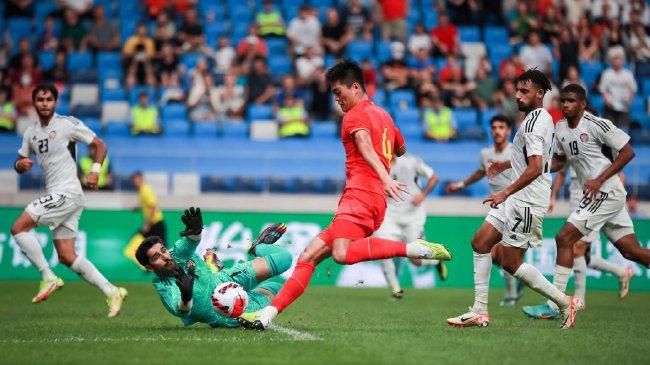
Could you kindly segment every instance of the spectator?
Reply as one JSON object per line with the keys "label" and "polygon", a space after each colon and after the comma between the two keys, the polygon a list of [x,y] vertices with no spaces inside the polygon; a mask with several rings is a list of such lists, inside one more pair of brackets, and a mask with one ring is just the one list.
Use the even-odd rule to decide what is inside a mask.
{"label": "spectator", "polygon": [[203,75],[202,84],[193,85],[192,89],[188,98],[189,116],[190,121],[195,122],[204,122],[217,120],[219,111],[218,98],[214,79],[211,73],[207,72]]}
{"label": "spectator", "polygon": [[88,34],[88,32],[84,24],[80,21],[78,13],[70,9],[65,9],[61,32],[62,41],[61,42],[67,49],[69,53],[76,50],[83,51],[86,49],[85,39]]}
{"label": "spectator", "polygon": [[279,125],[279,136],[282,138],[308,137],[310,133],[309,116],[304,107],[302,100],[299,100],[288,94],[284,99],[283,104],[279,107],[276,118]]}
{"label": "spectator", "polygon": [[166,105],[170,103],[183,103],[185,100],[185,92],[181,85],[180,81],[180,77],[178,73],[171,73],[169,77],[168,77],[160,90],[161,94],[160,99],[160,106]]}
{"label": "spectator", "polygon": [[458,31],[455,25],[450,22],[447,14],[441,13],[438,17],[438,25],[431,30],[431,37],[434,48],[434,54],[445,57],[451,55],[455,55],[459,53],[460,49],[460,41]]}
{"label": "spectator", "polygon": [[29,39],[25,37],[20,39],[18,46],[18,52],[10,58],[9,62],[9,66],[10,70],[19,68],[22,62],[23,57],[27,56],[31,58],[34,65],[38,64],[36,55],[31,51],[31,47]]}
{"label": "spectator", "polygon": [[[331,114],[331,95],[330,86],[325,76],[326,72],[324,67],[319,67],[314,73],[311,81],[310,88],[312,99],[310,110],[310,114],[317,120],[326,120],[330,118]],[[370,85],[366,81],[365,84],[367,92]],[[364,82],[366,79],[364,76]]]}
{"label": "spectator", "polygon": [[162,212],[158,203],[158,199],[153,189],[149,184],[145,182],[142,171],[135,171],[131,177],[132,183],[138,193],[138,197],[140,204],[140,208],[143,220],[143,224],[139,231],[139,237],[137,238],[137,242],[141,242],[145,237],[158,236],[163,242],[167,242],[166,237],[166,231],[167,231]]}
{"label": "spectator", "polygon": [[591,15],[594,20],[599,21],[611,21],[619,18],[620,10],[618,1],[614,0],[594,0],[591,7]]}
{"label": "spectator", "polygon": [[396,40],[406,43],[407,39],[407,26],[406,22],[407,8],[407,1],[382,0],[378,0],[379,9],[382,15],[381,28],[381,33],[383,41]]}
{"label": "spectator", "polygon": [[522,64],[521,59],[517,53],[512,53],[509,59],[504,59],[501,63],[499,67],[499,78],[501,81],[508,80],[513,80],[517,78],[520,74],[524,72],[525,66]]}
{"label": "spectator", "polygon": [[43,30],[38,42],[37,49],[41,51],[55,51],[59,46],[59,37],[57,34],[55,27],[55,17],[51,15],[48,15],[45,20]]}
{"label": "spectator", "polygon": [[391,42],[391,52],[392,58],[383,65],[382,70],[384,81],[384,86],[387,91],[391,91],[397,89],[408,88],[412,85],[410,77],[410,71],[404,59],[404,53],[405,46],[399,42]]}
{"label": "spectator", "polygon": [[262,10],[256,14],[256,22],[259,28],[259,35],[262,37],[284,37],[285,33],[285,27],[282,15],[274,6],[272,0],[264,0]]}
{"label": "spectator", "polygon": [[445,106],[440,98],[433,96],[425,98],[423,101],[424,105],[423,113],[424,127],[424,134],[425,138],[436,141],[448,141],[454,138],[456,133],[456,123],[453,112],[449,107]]}
{"label": "spectator", "polygon": [[585,13],[591,9],[591,0],[564,0],[562,1],[566,14],[566,19],[570,27],[577,26],[581,18]]}
{"label": "spectator", "polygon": [[466,78],[462,69],[454,57],[450,56],[447,59],[447,65],[441,70],[439,80],[441,87],[443,99],[446,105],[449,105],[455,108],[459,108],[470,107],[472,104],[473,92],[476,87],[476,84]]}
{"label": "spectator", "polygon": [[650,38],[641,23],[633,24],[630,38],[630,46],[632,51],[632,55],[635,61],[635,69],[637,78],[641,79],[650,77]]}
{"label": "spectator", "polygon": [[578,52],[575,51],[578,49],[578,43],[573,36],[570,29],[564,27],[560,32],[559,40],[553,43],[554,45],[554,55],[559,61],[559,75],[561,80],[567,77],[567,73],[569,68],[573,67],[577,69],[579,66]]}
{"label": "spectator", "polygon": [[599,85],[599,90],[603,96],[605,103],[604,118],[609,119],[617,126],[623,128],[627,128],[629,124],[629,114],[630,106],[634,96],[637,91],[637,84],[631,71],[627,69],[623,68],[624,60],[624,51],[620,48],[611,48],[609,56],[612,66],[604,71],[601,77]]}
{"label": "spectator", "polygon": [[227,117],[231,119],[236,119],[240,120],[243,119],[245,102],[245,91],[243,86],[236,83],[236,76],[232,73],[228,73],[224,75],[224,80],[223,85],[217,87],[216,91],[217,105],[220,119]]}
{"label": "spectator", "polygon": [[608,27],[604,28],[600,38],[601,49],[602,58],[604,59],[608,52],[610,48],[617,47],[629,48],[628,45],[628,40],[626,36],[623,31],[622,27],[619,21],[616,19],[612,20]]}
{"label": "spectator", "polygon": [[298,84],[304,86],[308,85],[316,69],[324,66],[324,61],[322,57],[315,54],[313,47],[309,46],[305,48],[303,56],[297,58],[296,63],[296,72],[298,80]]}
{"label": "spectator", "polygon": [[236,57],[236,53],[234,49],[230,44],[230,39],[226,36],[219,37],[216,53],[214,53],[215,65],[215,73],[224,75],[230,73],[232,69],[234,61]]}
{"label": "spectator", "polygon": [[170,87],[173,83],[173,79],[178,79],[179,75],[179,59],[174,53],[172,45],[169,43],[165,43],[161,49],[159,58],[156,62],[156,75],[161,86],[166,87]]}
{"label": "spectator", "polygon": [[86,39],[86,42],[89,48],[95,51],[111,51],[118,50],[120,45],[120,34],[117,25],[112,22],[107,21],[105,17],[105,11],[103,6],[99,5],[94,8],[93,12],[94,20],[89,33]]}
{"label": "spectator", "polygon": [[[99,177],[97,187],[100,190],[113,190],[113,179],[111,166],[109,156],[106,156],[99,171]],[[79,177],[80,181],[85,181],[91,171],[97,151],[96,147],[93,143],[88,146],[88,155],[79,160]]]}
{"label": "spectator", "polygon": [[377,73],[373,65],[368,58],[361,63],[363,81],[366,89],[366,93],[371,100],[373,98],[377,88]]}
{"label": "spectator", "polygon": [[475,81],[476,87],[475,92],[476,98],[476,102],[477,106],[481,109],[485,109],[492,105],[493,100],[493,96],[497,89],[497,82],[484,68],[480,67],[477,70]]}
{"label": "spectator", "polygon": [[538,29],[538,22],[534,13],[529,11],[528,3],[523,1],[519,1],[517,7],[517,11],[516,15],[510,24],[510,30],[512,37],[511,42],[516,43],[520,42],[532,31]]}
{"label": "spectator", "polygon": [[247,104],[253,103],[260,104],[266,104],[271,102],[274,95],[274,90],[271,76],[269,72],[267,62],[262,58],[259,57],[254,60],[248,77],[247,92]]}
{"label": "spectator", "polygon": [[258,26],[252,23],[249,27],[249,32],[247,36],[239,42],[237,49],[237,56],[241,62],[250,63],[253,59],[257,57],[261,57],[266,58],[268,54],[268,48],[264,39],[258,36]]}
{"label": "spectator", "polygon": [[161,134],[161,128],[159,122],[158,108],[156,106],[150,105],[149,96],[145,91],[138,94],[138,104],[131,107],[131,115],[132,119],[131,132],[134,135],[157,135]]}
{"label": "spectator", "polygon": [[61,95],[70,79],[70,74],[67,68],[67,54],[62,50],[58,50],[55,55],[55,63],[50,69],[46,71],[45,76],[45,80],[50,83],[54,84]]}
{"label": "spectator", "polygon": [[290,21],[287,32],[287,36],[291,43],[293,52],[296,57],[302,55],[307,47],[311,46],[317,54],[321,54],[320,44],[321,32],[321,26],[319,20],[314,14],[313,10],[308,6],[304,5],[300,7],[298,17]]}
{"label": "spectator", "polygon": [[18,17],[25,17],[29,18],[33,17],[34,13],[34,7],[33,0],[7,0],[6,5],[5,14],[7,18]]}
{"label": "spectator", "polygon": [[183,25],[180,30],[179,38],[182,43],[182,49],[186,52],[197,52],[201,50],[205,42],[204,31],[203,27],[200,23],[196,12],[194,9],[190,9],[185,12],[185,17]]}
{"label": "spectator", "polygon": [[126,78],[126,87],[131,88],[136,85],[147,85],[153,87],[156,85],[156,78],[154,74],[154,70],[152,60],[142,44],[136,45],[136,53],[128,62]]}
{"label": "spectator", "polygon": [[494,105],[498,108],[500,113],[517,122],[517,126],[521,122],[522,118],[519,112],[517,103],[515,95],[516,91],[515,85],[513,80],[507,79],[509,80],[502,80],[502,84],[500,88],[494,96]]}
{"label": "spectator", "polygon": [[22,56],[20,68],[12,69],[9,74],[9,80],[12,87],[12,101],[16,108],[19,116],[24,116],[31,115],[34,111],[32,104],[32,91],[35,87],[37,85],[43,81],[43,74],[39,67],[34,64],[34,58],[30,55],[26,54]]}
{"label": "spectator", "polygon": [[588,87],[581,77],[577,67],[573,66],[570,66],[562,83],[562,88],[570,84],[577,84],[583,87],[587,92],[588,93],[591,88],[591,85]]}
{"label": "spectator", "polygon": [[477,0],[447,0],[445,6],[451,17],[454,24],[463,25],[468,25],[475,24],[477,16],[479,10],[479,6]]}
{"label": "spectator", "polygon": [[14,132],[16,128],[17,116],[16,109],[13,103],[9,98],[8,91],[4,88],[0,88],[0,133]]}
{"label": "spectator", "polygon": [[527,69],[531,69],[535,68],[545,73],[550,74],[551,70],[551,64],[553,60],[552,54],[548,47],[540,42],[540,38],[538,32],[531,32],[528,37],[527,45],[522,48],[520,55],[523,63]]}
{"label": "spectator", "polygon": [[165,14],[170,8],[170,0],[142,0],[142,2],[146,7],[147,12],[150,18],[154,19],[159,17],[161,14]]}
{"label": "spectator", "polygon": [[298,88],[295,78],[291,75],[286,75],[282,78],[280,90],[277,93],[275,102],[277,106],[283,105],[285,99],[291,96],[292,97],[300,102],[304,101],[304,94],[302,89]]}
{"label": "spectator", "polygon": [[630,216],[635,219],[644,218],[647,216],[644,212],[639,209],[638,203],[638,199],[637,195],[636,195],[631,194],[627,195],[627,206]]}
{"label": "spectator", "polygon": [[599,61],[600,53],[599,43],[599,39],[593,36],[589,22],[588,18],[584,15],[580,20],[578,26],[578,41],[579,57],[580,61],[587,62]]}
{"label": "spectator", "polygon": [[[623,2],[623,5],[621,17],[621,22],[623,26],[628,27],[632,24],[637,22],[641,23],[645,27],[650,26],[650,8],[644,0],[632,0]],[[634,18],[637,21],[633,21]]]}
{"label": "spectator", "polygon": [[65,11],[71,10],[77,14],[80,18],[88,15],[92,8],[94,0],[59,0],[61,4]]}
{"label": "spectator", "polygon": [[153,58],[155,55],[155,46],[153,40],[148,36],[147,32],[147,28],[146,24],[142,23],[136,27],[136,33],[128,38],[124,45],[122,53],[124,58],[128,60],[135,56],[138,48],[140,47],[145,53],[148,58]]}
{"label": "spectator", "polygon": [[561,13],[557,7],[553,6],[548,6],[544,12],[540,23],[541,25],[540,29],[542,36],[543,41],[546,43],[552,43],[556,42],[559,36],[562,29],[566,29],[566,25]]}
{"label": "spectator", "polygon": [[340,57],[344,55],[346,45],[353,39],[353,35],[349,27],[345,25],[340,21],[340,17],[338,12],[334,7],[327,10],[327,22],[322,27],[321,31],[323,48],[324,46],[325,53]]}
{"label": "spectator", "polygon": [[345,25],[350,28],[354,38],[361,38],[373,29],[374,25],[370,13],[367,8],[363,7],[359,0],[350,0],[341,12],[342,20]]}
{"label": "spectator", "polygon": [[552,118],[554,124],[563,119],[564,117],[561,107],[560,99],[559,95],[553,95],[549,104],[545,109],[548,111]]}
{"label": "spectator", "polygon": [[424,49],[427,53],[431,53],[432,49],[432,44],[431,37],[425,31],[424,27],[421,23],[415,24],[414,33],[410,37],[408,41],[408,49],[411,55],[415,56],[420,49]]}
{"label": "spectator", "polygon": [[182,45],[176,37],[176,33],[177,29],[175,23],[169,19],[169,16],[167,12],[162,12],[157,15],[156,20],[154,31],[154,38],[153,38],[155,49],[159,51],[163,45],[167,43],[171,44],[174,48],[178,48]]}

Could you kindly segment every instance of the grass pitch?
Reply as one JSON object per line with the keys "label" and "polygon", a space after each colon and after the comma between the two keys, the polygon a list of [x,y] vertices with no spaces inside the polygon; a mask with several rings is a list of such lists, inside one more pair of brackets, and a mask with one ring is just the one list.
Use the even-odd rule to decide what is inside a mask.
{"label": "grass pitch", "polygon": [[[276,320],[280,329],[256,332],[239,329],[214,329],[201,325],[183,328],[179,320],[165,311],[151,286],[144,284],[124,284],[130,293],[120,317],[108,320],[103,296],[95,289],[81,282],[70,282],[45,303],[33,305],[29,302],[37,288],[37,282],[0,282],[0,364],[310,364],[482,364],[562,364],[566,363],[597,364],[646,364],[650,336],[649,293],[632,292],[624,301],[618,301],[615,292],[588,292],[588,308],[579,313],[576,330],[560,331],[558,321],[535,321],[525,317],[519,308],[497,307],[503,291],[495,289],[490,297],[492,324],[487,328],[454,329],[446,326],[445,318],[463,313],[474,297],[470,289],[407,290],[405,298],[399,302],[389,301],[387,290],[360,288],[351,289],[311,287],[303,297]],[[538,304],[542,297],[528,290],[520,304]]]}

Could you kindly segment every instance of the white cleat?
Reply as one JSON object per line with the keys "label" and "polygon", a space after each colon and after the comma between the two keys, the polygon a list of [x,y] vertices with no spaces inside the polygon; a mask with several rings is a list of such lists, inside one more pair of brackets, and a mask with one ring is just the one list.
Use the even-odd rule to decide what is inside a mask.
{"label": "white cleat", "polygon": [[278,313],[278,310],[274,307],[269,305],[265,307],[259,311],[255,312],[249,312],[243,314],[237,318],[240,325],[246,329],[253,329],[259,331],[263,331],[270,326],[272,321]]}
{"label": "white cleat", "polygon": [[107,297],[106,301],[109,307],[108,317],[111,318],[115,317],[119,314],[124,301],[128,294],[127,290],[119,286],[115,295]]}
{"label": "white cleat", "polygon": [[622,299],[626,297],[628,295],[629,291],[629,285],[631,280],[634,275],[634,271],[631,267],[627,267],[626,273],[623,277],[619,278],[619,298]]}
{"label": "white cleat", "polygon": [[490,324],[490,319],[489,314],[481,314],[473,312],[470,308],[470,311],[466,313],[456,317],[448,318],[447,321],[448,325],[459,328],[472,327],[486,327]]}
{"label": "white cleat", "polygon": [[578,311],[584,307],[577,297],[569,297],[569,306],[560,310],[560,314],[562,323],[559,329],[569,329],[574,327]]}

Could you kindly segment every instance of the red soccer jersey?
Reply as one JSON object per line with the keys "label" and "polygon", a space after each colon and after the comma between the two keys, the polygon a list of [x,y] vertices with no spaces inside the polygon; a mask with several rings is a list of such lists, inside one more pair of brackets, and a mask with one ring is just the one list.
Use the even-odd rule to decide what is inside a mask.
{"label": "red soccer jersey", "polygon": [[401,133],[394,124],[390,115],[380,107],[368,100],[363,100],[345,114],[342,123],[342,133],[341,137],[346,156],[346,188],[352,188],[369,191],[385,196],[383,185],[377,174],[364,159],[355,142],[353,132],[364,129],[370,133],[373,147],[385,168],[389,172],[394,150],[405,145],[405,141]]}

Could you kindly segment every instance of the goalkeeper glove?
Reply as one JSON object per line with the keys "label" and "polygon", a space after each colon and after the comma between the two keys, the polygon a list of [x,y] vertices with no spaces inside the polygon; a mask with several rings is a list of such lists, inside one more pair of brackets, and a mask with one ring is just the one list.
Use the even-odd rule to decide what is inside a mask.
{"label": "goalkeeper glove", "polygon": [[201,232],[203,228],[203,222],[201,213],[200,208],[189,207],[191,208],[185,210],[181,220],[185,226],[185,231],[180,232],[180,236],[184,237],[189,236],[200,236]]}
{"label": "goalkeeper glove", "polygon": [[186,264],[187,274],[181,267],[177,268],[176,275],[176,284],[180,291],[181,295],[181,299],[183,303],[187,303],[192,300],[194,279],[198,276],[195,275],[195,262],[192,260],[188,260]]}

